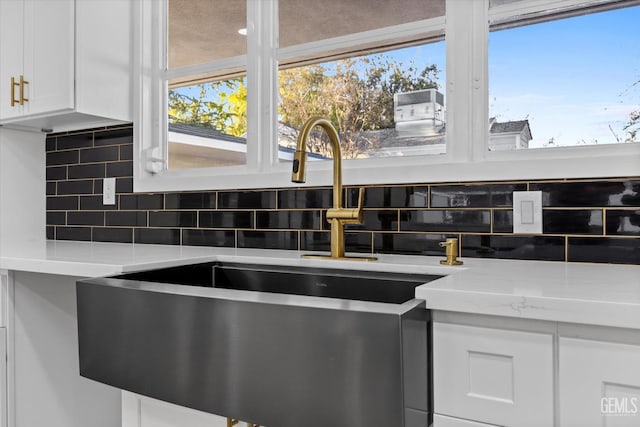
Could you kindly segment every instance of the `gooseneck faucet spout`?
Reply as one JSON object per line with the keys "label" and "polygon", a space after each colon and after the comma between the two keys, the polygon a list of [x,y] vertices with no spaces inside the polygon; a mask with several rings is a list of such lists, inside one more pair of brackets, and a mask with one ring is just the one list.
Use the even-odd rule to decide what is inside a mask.
{"label": "gooseneck faucet spout", "polygon": [[[359,188],[358,207],[354,209],[347,209],[343,207],[342,162],[339,135],[329,120],[319,117],[310,117],[303,126],[298,138],[293,161],[292,182],[299,183],[305,183],[307,153],[306,148],[306,142],[312,129],[317,126],[321,127],[328,135],[333,159],[333,208],[326,211],[326,217],[331,227],[331,254],[328,258],[339,259],[347,259],[371,261],[377,259],[372,257],[345,257],[344,225],[350,223],[363,223],[363,212],[362,205],[364,194],[364,188]],[[303,255],[308,258],[327,258],[326,256],[310,255]]]}

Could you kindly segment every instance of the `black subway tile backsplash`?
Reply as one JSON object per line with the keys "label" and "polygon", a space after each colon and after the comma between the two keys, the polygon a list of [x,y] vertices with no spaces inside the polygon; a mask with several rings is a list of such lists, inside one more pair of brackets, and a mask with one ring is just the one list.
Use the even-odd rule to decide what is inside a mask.
{"label": "black subway tile backsplash", "polygon": [[149,227],[172,227],[176,228],[193,227],[197,227],[197,213],[194,211],[149,211]]}
{"label": "black subway tile backsplash", "polygon": [[92,229],[93,237],[94,241],[110,242],[125,243],[133,243],[133,228],[125,228],[95,227]]}
{"label": "black subway tile backsplash", "polygon": [[[407,207],[426,208],[428,201],[428,187],[424,186],[402,186],[400,187],[368,187],[364,189],[363,207],[370,208],[405,208]],[[357,208],[359,195],[359,187],[355,187],[347,189],[348,199],[348,206]]]}
{"label": "black subway tile backsplash", "polygon": [[253,211],[201,211],[199,214],[199,227],[204,228],[253,228],[254,222]]}
{"label": "black subway tile backsplash", "polygon": [[640,180],[625,180],[623,181],[608,181],[574,182],[532,183],[530,187],[531,191],[543,191],[543,206],[556,207],[595,207],[640,206]]}
{"label": "black subway tile backsplash", "polygon": [[176,229],[164,228],[160,229],[152,228],[134,228],[134,243],[151,244],[157,244],[180,245],[181,239],[181,229]]}
{"label": "black subway tile backsplash", "polygon": [[470,208],[495,207],[511,207],[513,203],[512,193],[515,191],[526,191],[526,184],[492,184],[470,185],[437,185],[431,187],[431,202],[430,207],[435,208],[457,207]]}
{"label": "black subway tile backsplash", "polygon": [[89,163],[100,162],[115,161],[119,160],[119,148],[115,146],[111,147],[105,147],[95,148],[80,150],[80,163]]}
{"label": "black subway tile backsplash", "polygon": [[640,246],[637,238],[609,237],[601,237],[597,238],[585,237],[568,237],[568,257],[567,261],[574,262],[607,263],[629,264],[640,265]]}
{"label": "black subway tile backsplash", "polygon": [[321,229],[321,216],[320,211],[282,210],[278,211],[256,211],[256,228],[261,229],[291,229],[295,230],[310,229]]}
{"label": "black subway tile backsplash", "polygon": [[[346,252],[425,255],[442,257],[445,253],[438,243],[448,237],[459,237],[462,256],[513,259],[640,264],[640,177],[627,178],[533,181],[452,183],[366,186],[364,201],[364,225],[347,225],[345,235]],[[332,187],[210,191],[146,194],[133,194],[133,129],[130,125],[48,136],[46,140],[47,164],[46,172],[47,214],[46,235],[48,239],[100,241],[250,248],[264,248],[330,252],[330,228],[326,221],[326,210],[333,207]],[[512,192],[542,190],[544,235],[513,235]],[[103,177],[116,177],[116,205],[102,205]],[[359,187],[352,186],[344,189],[344,204],[352,208],[357,205]]]}
{"label": "black subway tile backsplash", "polygon": [[200,192],[198,193],[169,193],[165,195],[165,209],[216,209],[216,192],[206,192],[204,193]]}
{"label": "black subway tile backsplash", "polygon": [[407,231],[454,232],[484,232],[489,233],[491,230],[491,212],[488,210],[418,210],[400,211],[400,231]]}
{"label": "black subway tile backsplash", "polygon": [[616,210],[610,209],[606,211],[606,235],[612,235],[640,236],[640,210]]}
{"label": "black subway tile backsplash", "polygon": [[555,261],[564,261],[565,257],[564,237],[546,236],[517,236],[495,235],[463,235],[461,240],[462,254],[463,257],[497,258],[506,259],[538,260]]}
{"label": "black subway tile backsplash", "polygon": [[603,232],[603,210],[543,210],[543,232],[546,234],[570,234],[601,235]]}
{"label": "black subway tile backsplash", "polygon": [[333,207],[332,190],[330,189],[308,189],[288,189],[278,190],[278,209],[304,209],[327,208]]}
{"label": "black subway tile backsplash", "polygon": [[226,192],[218,192],[218,209],[276,209],[276,191],[238,191]]}
{"label": "black subway tile backsplash", "polygon": [[182,245],[193,246],[231,247],[235,247],[235,230],[214,230],[192,229],[182,229]]}

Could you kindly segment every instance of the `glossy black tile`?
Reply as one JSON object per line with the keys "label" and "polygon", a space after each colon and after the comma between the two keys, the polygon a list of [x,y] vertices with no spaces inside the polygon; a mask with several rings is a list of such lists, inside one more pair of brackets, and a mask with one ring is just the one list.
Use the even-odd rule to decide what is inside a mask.
{"label": "glossy black tile", "polygon": [[56,137],[47,137],[45,141],[45,146],[46,152],[56,151]]}
{"label": "glossy black tile", "polygon": [[133,161],[121,161],[117,162],[106,163],[106,177],[129,177],[133,176]]}
{"label": "glossy black tile", "polygon": [[230,192],[218,192],[218,209],[274,209],[276,206],[276,191],[232,191]]}
{"label": "glossy black tile", "polygon": [[105,214],[104,212],[94,211],[83,211],[79,212],[67,212],[67,225],[83,225],[104,226],[105,220],[104,221]]}
{"label": "glossy black tile", "polygon": [[160,210],[164,208],[164,194],[126,194],[124,195],[120,195],[120,210]]}
{"label": "glossy black tile", "polygon": [[454,232],[491,232],[491,212],[487,210],[408,210],[406,211],[400,211],[400,231],[407,231]]}
{"label": "glossy black tile", "polygon": [[122,160],[133,160],[133,144],[125,144],[119,146],[119,159]]}
{"label": "glossy black tile", "polygon": [[58,135],[56,138],[56,150],[64,150],[80,148],[87,148],[93,146],[93,132],[82,133],[69,135]]}
{"label": "glossy black tile", "polygon": [[[307,251],[318,251],[330,253],[330,232],[326,231],[300,231],[300,250]],[[345,232],[345,250],[348,254],[350,252],[367,253],[372,253],[372,232]]]}
{"label": "glossy black tile", "polygon": [[216,209],[216,192],[198,192],[196,193],[167,193],[165,196],[165,209]]}
{"label": "glossy black tile", "polygon": [[133,211],[114,211],[110,212],[105,212],[105,226],[116,226],[147,227],[147,212]]}
{"label": "glossy black tile", "polygon": [[493,233],[513,233],[513,210],[493,210]]}
{"label": "glossy black tile", "polygon": [[524,183],[519,184],[487,184],[475,185],[471,184],[467,185],[436,185],[431,187],[431,207],[469,207],[473,208],[492,207],[510,207],[513,203],[513,198],[512,193],[515,191],[525,191],[528,186]]}
{"label": "glossy black tile", "polygon": [[108,147],[104,147],[87,149],[80,150],[80,163],[91,163],[100,162],[115,161],[119,160],[119,148],[116,146],[112,146]]}
{"label": "glossy black tile", "polygon": [[[424,186],[403,186],[401,187],[366,187],[364,194],[363,207],[372,208],[390,208],[421,207],[426,208],[428,200],[428,187]],[[358,207],[359,187],[347,189],[348,198],[348,206],[353,207]]]}
{"label": "glossy black tile", "polygon": [[[363,212],[364,216],[362,224],[347,224],[345,228],[351,230],[398,231],[398,210],[366,210]],[[328,224],[326,228],[330,227]]]}
{"label": "glossy black tile", "polygon": [[415,255],[444,256],[444,249],[439,246],[439,243],[443,241],[447,238],[458,238],[458,234],[430,234],[408,233],[374,233],[374,253],[402,254]]}
{"label": "glossy black tile", "polygon": [[46,239],[49,240],[55,240],[55,227],[51,226],[46,226]]}
{"label": "glossy black tile", "polygon": [[94,144],[96,146],[130,144],[133,142],[133,128],[131,127],[129,128],[111,129],[103,131],[97,131],[93,134],[95,135]]}
{"label": "glossy black tile", "polygon": [[55,182],[46,182],[46,194],[47,196],[56,195],[57,190],[57,186]]}
{"label": "glossy black tile", "polygon": [[46,170],[46,179],[49,180],[63,180],[67,179],[67,167],[65,166],[59,166],[57,167],[47,167]]}
{"label": "glossy black tile", "polygon": [[92,241],[105,242],[133,243],[133,228],[111,228],[105,227],[95,228],[95,226],[92,230]]}
{"label": "glossy black tile", "polygon": [[251,248],[276,249],[297,250],[298,246],[298,231],[266,231],[244,230],[237,230],[237,248]]}
{"label": "glossy black tile", "polygon": [[119,177],[117,178],[116,179],[116,193],[120,194],[121,193],[132,193],[133,191],[133,178],[123,177],[125,178]]}
{"label": "glossy black tile", "polygon": [[194,211],[149,211],[149,227],[197,227],[197,213]]}
{"label": "glossy black tile", "polygon": [[78,196],[51,196],[46,198],[46,208],[48,211],[59,210],[78,210]]}
{"label": "glossy black tile", "polygon": [[77,164],[79,161],[79,150],[71,150],[69,151],[50,152],[46,154],[46,166],[64,165],[73,164]]}
{"label": "glossy black tile", "polygon": [[182,232],[182,245],[199,246],[222,247],[235,247],[235,230],[211,230],[189,229],[184,229]]}
{"label": "glossy black tile", "polygon": [[640,180],[628,180],[622,181],[565,182],[557,183],[530,183],[530,191],[543,191],[543,206],[556,207],[597,207],[636,206],[640,207]]}
{"label": "glossy black tile", "polygon": [[253,228],[254,223],[253,212],[249,211],[201,211],[199,214],[199,228]]}
{"label": "glossy black tile", "polygon": [[581,262],[604,263],[627,264],[640,265],[640,238],[603,237],[593,238],[570,237],[568,240],[568,261],[573,262]]}
{"label": "glossy black tile", "polygon": [[65,225],[66,223],[66,214],[65,212],[55,211],[51,211],[46,213],[46,224],[49,225]]}
{"label": "glossy black tile", "polygon": [[599,235],[603,234],[603,214],[602,210],[543,210],[543,232],[546,234],[586,234]]}
{"label": "glossy black tile", "polygon": [[531,260],[564,261],[565,257],[565,237],[547,236],[516,236],[494,235],[466,235],[462,234],[461,239],[462,257],[469,257],[513,259]]}
{"label": "glossy black tile", "polygon": [[322,189],[292,189],[278,190],[278,209],[303,209],[326,208],[330,208],[333,206],[332,195],[333,194],[332,189],[320,188]]}
{"label": "glossy black tile", "polygon": [[57,195],[89,194],[93,194],[93,180],[77,180],[73,181],[61,181],[57,183]]}
{"label": "glossy black tile", "polygon": [[57,240],[66,240],[87,241],[91,241],[91,227],[70,227],[56,226],[56,232],[55,232]]}
{"label": "glossy black tile", "polygon": [[99,163],[94,164],[76,165],[68,167],[68,178],[71,179],[96,178],[105,178],[105,164]]}
{"label": "glossy black tile", "polygon": [[[103,195],[98,196],[80,196],[80,210],[117,210],[119,205],[103,205]],[[118,197],[116,195],[116,200]]]}
{"label": "glossy black tile", "polygon": [[149,244],[160,244],[179,245],[181,240],[181,234],[179,229],[161,228],[163,229],[145,228],[136,228],[134,231],[134,243]]}
{"label": "glossy black tile", "polygon": [[617,235],[640,236],[640,210],[610,210],[612,209],[606,211],[606,235]]}
{"label": "glossy black tile", "polygon": [[256,228],[261,229],[292,229],[296,230],[311,229],[321,229],[320,223],[321,219],[320,211],[308,211],[294,210],[292,211],[282,210],[280,211],[260,211],[256,212]]}

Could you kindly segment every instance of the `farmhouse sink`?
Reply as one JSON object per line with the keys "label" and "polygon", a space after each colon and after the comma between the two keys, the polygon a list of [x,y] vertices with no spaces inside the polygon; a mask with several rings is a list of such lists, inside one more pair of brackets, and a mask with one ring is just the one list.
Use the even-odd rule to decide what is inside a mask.
{"label": "farmhouse sink", "polygon": [[351,427],[428,426],[431,420],[430,367],[430,320],[423,302],[413,298],[416,286],[436,279],[441,276],[218,262],[152,270],[104,278],[84,279],[77,282],[80,375],[129,391],[204,411],[270,427]]}

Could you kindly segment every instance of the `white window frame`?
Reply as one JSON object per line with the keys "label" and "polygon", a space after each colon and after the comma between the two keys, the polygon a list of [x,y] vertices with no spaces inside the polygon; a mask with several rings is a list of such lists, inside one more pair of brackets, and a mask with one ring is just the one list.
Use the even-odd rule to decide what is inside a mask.
{"label": "white window frame", "polygon": [[[277,49],[278,0],[247,0],[247,55],[206,64],[175,69],[167,73],[164,69],[167,39],[165,27],[168,0],[142,0],[135,2],[136,14],[135,66],[134,191],[143,192],[291,187],[290,164],[277,161],[277,79],[278,61],[356,45],[374,40],[445,30],[447,123],[446,154],[438,155],[344,160],[344,184],[349,185],[570,178],[627,177],[640,175],[640,143],[493,152],[488,151],[488,48],[489,20],[546,13],[585,4],[585,0],[526,0],[489,9],[489,0],[447,0],[446,16],[281,49]],[[205,70],[245,67],[247,71],[248,102],[247,165],[185,170],[166,170],[167,148],[164,142],[167,122],[166,111],[167,92],[166,79]],[[307,186],[330,185],[332,163],[328,161],[309,164]],[[604,0],[592,0],[592,4],[601,4]]]}

